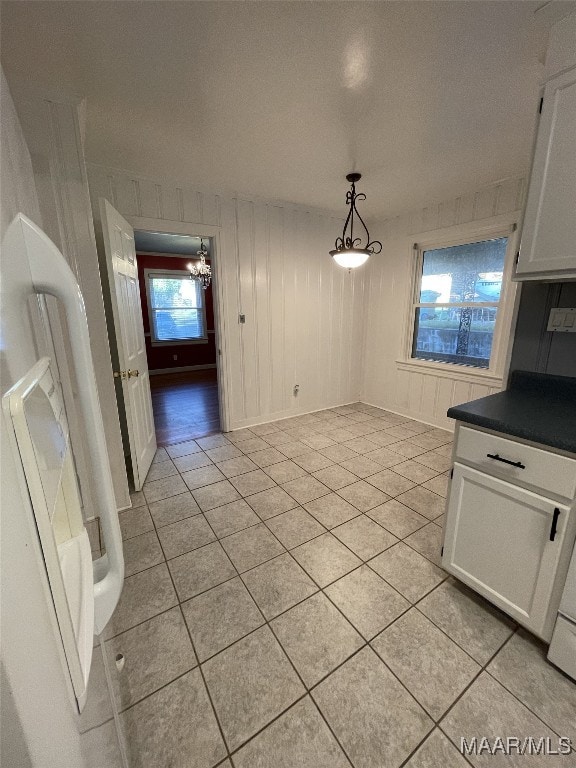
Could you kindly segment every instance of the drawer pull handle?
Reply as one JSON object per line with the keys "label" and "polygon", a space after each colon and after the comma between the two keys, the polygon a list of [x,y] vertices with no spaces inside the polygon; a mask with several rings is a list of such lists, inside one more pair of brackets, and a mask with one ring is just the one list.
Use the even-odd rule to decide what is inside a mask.
{"label": "drawer pull handle", "polygon": [[550,531],[550,535],[549,537],[550,541],[554,541],[556,536],[557,530],[558,519],[560,514],[560,508],[555,508],[554,510],[551,527]]}
{"label": "drawer pull handle", "polygon": [[521,469],[525,469],[525,465],[519,461],[515,462],[509,460],[501,457],[497,454],[493,454],[487,453],[487,457],[507,464]]}

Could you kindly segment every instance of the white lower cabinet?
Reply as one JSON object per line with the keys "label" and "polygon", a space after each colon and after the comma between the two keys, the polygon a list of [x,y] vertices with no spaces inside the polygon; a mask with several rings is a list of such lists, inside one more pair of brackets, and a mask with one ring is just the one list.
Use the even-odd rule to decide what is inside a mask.
{"label": "white lower cabinet", "polygon": [[576,681],[576,624],[560,614],[558,616],[548,654],[548,659],[565,672]]}
{"label": "white lower cabinet", "polygon": [[446,570],[499,607],[522,625],[544,640],[550,640],[567,567],[573,544],[573,524],[569,507],[514,484],[456,462],[454,468],[446,520],[442,563]]}

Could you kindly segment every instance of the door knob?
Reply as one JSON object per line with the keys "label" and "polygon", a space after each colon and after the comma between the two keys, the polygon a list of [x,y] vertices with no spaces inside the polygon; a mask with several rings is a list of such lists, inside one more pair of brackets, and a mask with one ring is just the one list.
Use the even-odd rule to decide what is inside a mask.
{"label": "door knob", "polygon": [[139,370],[135,369],[129,369],[127,372],[127,377],[129,378],[133,377],[137,377],[141,374],[139,374]]}
{"label": "door knob", "polygon": [[113,374],[114,378],[119,378],[123,380],[127,378],[128,378],[128,372],[124,371],[114,371]]}

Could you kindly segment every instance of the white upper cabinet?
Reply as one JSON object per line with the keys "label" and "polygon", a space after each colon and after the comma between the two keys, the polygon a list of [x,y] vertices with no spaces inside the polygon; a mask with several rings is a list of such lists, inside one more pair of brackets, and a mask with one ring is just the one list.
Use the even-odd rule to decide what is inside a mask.
{"label": "white upper cabinet", "polygon": [[576,67],[549,81],[545,87],[543,105],[537,140],[516,274],[517,279],[566,279],[576,277]]}
{"label": "white upper cabinet", "polygon": [[525,215],[519,257],[515,275],[516,280],[563,280],[576,278],[576,12],[558,20],[551,29],[545,67],[546,83]]}
{"label": "white upper cabinet", "polygon": [[551,28],[546,56],[544,81],[548,81],[565,71],[569,70],[576,66],[576,12],[572,11],[569,15],[561,17]]}

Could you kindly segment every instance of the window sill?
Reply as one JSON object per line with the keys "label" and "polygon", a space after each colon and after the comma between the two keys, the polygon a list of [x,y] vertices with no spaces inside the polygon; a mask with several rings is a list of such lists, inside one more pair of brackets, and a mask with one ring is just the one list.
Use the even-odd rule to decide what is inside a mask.
{"label": "window sill", "polygon": [[208,338],[204,338],[202,339],[188,339],[184,340],[164,341],[155,341],[151,339],[151,346],[154,347],[177,346],[186,346],[200,344],[208,344]]}
{"label": "window sill", "polygon": [[396,360],[396,365],[398,370],[413,372],[426,373],[443,378],[455,379],[474,384],[481,384],[492,387],[502,387],[503,381],[503,377],[494,375],[494,373],[487,370],[483,371],[475,371],[472,369],[448,363],[438,363],[416,360]]}

